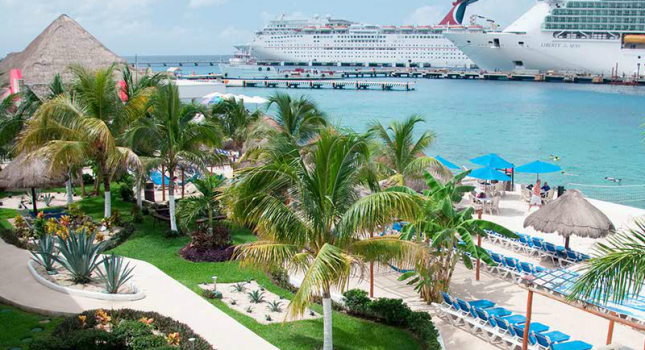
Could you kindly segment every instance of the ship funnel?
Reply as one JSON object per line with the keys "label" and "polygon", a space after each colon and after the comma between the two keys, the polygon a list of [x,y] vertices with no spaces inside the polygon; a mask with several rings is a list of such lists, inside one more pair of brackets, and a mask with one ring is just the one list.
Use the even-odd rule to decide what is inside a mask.
{"label": "ship funnel", "polygon": [[479,0],[456,0],[453,4],[453,6],[450,11],[438,25],[461,25],[463,21],[466,9],[469,5]]}

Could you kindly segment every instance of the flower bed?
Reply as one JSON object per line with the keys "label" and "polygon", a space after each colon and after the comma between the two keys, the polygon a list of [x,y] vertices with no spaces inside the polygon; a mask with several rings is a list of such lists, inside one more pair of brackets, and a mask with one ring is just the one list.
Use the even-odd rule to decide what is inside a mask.
{"label": "flower bed", "polygon": [[[199,287],[203,289],[207,297],[211,296],[215,298],[219,298],[229,307],[254,319],[260,324],[282,323],[285,319],[287,312],[288,300],[266,290],[253,280],[249,282],[231,283],[226,284],[222,283],[217,283],[217,291],[221,293],[216,296],[212,294],[213,288],[213,284],[200,284]],[[322,316],[308,309],[299,319],[289,319],[289,321],[316,319]]]}
{"label": "flower bed", "polygon": [[167,350],[175,349],[198,350],[214,350],[211,345],[186,325],[154,312],[144,312],[128,309],[104,311],[99,309],[86,311],[78,315],[65,318],[49,337],[32,342],[29,348],[43,350],[83,349],[88,350],[142,350],[146,349]]}
{"label": "flower bed", "polygon": [[194,262],[222,262],[230,260],[233,254],[234,246],[230,246],[221,248],[203,248],[195,247],[191,243],[180,250],[180,254],[182,258]]}
{"label": "flower bed", "polygon": [[145,296],[144,292],[137,287],[134,283],[129,283],[120,288],[119,293],[115,294],[106,293],[104,282],[93,276],[90,282],[85,284],[74,283],[72,274],[56,264],[56,274],[51,274],[47,272],[45,268],[36,263],[33,260],[28,262],[28,268],[33,277],[41,284],[49,288],[65,294],[74,295],[95,299],[103,300],[122,301],[131,301],[143,299]]}

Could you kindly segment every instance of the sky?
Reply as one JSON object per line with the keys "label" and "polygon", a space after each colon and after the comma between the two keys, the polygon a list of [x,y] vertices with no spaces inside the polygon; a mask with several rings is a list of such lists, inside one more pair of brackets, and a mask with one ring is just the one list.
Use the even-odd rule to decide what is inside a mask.
{"label": "sky", "polygon": [[[3,29],[0,33],[0,58],[9,53],[22,50],[59,15],[66,14],[74,19],[115,53],[125,56],[140,55],[212,55],[233,53],[233,44],[245,43],[252,40],[254,33],[271,20],[282,14],[292,18],[307,18],[316,15],[329,15],[361,23],[398,25],[409,24],[437,24],[450,9],[452,0],[407,0],[403,1],[383,0],[325,0],[319,1],[301,0],[63,0],[0,0],[0,20],[3,24]],[[533,5],[536,0],[480,0],[468,7],[464,23],[473,13],[494,19],[503,26],[508,25]]]}

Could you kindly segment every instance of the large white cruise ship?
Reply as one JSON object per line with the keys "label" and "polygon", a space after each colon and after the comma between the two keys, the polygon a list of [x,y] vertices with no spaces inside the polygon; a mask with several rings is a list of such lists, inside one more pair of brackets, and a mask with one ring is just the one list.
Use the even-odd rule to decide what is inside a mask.
{"label": "large white cruise ship", "polygon": [[548,71],[589,73],[607,75],[625,75],[642,74],[641,66],[645,64],[645,0],[624,0],[566,1],[540,0],[527,12],[501,32],[464,29],[447,31],[443,34],[449,39],[482,69],[507,71],[521,69]]}
{"label": "large white cruise ship", "polygon": [[457,0],[452,10],[440,24],[435,26],[383,26],[354,23],[347,20],[316,16],[309,20],[289,20],[282,17],[269,23],[266,27],[257,32],[252,42],[235,47],[254,57],[260,62],[303,62],[313,64],[392,66],[470,67],[473,62],[442,35],[443,31],[452,26],[460,26],[463,18],[465,7],[476,0]]}

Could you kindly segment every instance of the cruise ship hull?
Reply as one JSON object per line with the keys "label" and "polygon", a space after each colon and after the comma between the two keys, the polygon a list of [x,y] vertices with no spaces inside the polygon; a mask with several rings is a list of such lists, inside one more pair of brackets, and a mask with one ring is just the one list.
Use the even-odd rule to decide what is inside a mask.
{"label": "cruise ship hull", "polygon": [[[617,71],[619,75],[631,75],[638,72],[642,73],[645,68],[645,49],[622,49],[620,40],[558,40],[551,37],[537,36],[508,33],[465,33],[448,33],[444,35],[477,64],[480,68],[491,71],[507,71],[519,69],[538,70],[543,72],[550,71],[586,73],[609,75]],[[499,40],[499,46],[494,45],[495,39]]]}
{"label": "cruise ship hull", "polygon": [[507,71],[521,69],[564,72],[589,73],[609,76],[613,73],[619,75],[632,75],[645,70],[645,48],[627,48],[623,45],[620,35],[610,39],[574,38],[559,38],[556,32],[542,30],[542,21],[550,12],[553,5],[546,2],[539,2],[528,12],[502,32],[489,32],[453,31],[445,32],[444,36],[450,40],[481,68],[490,71]]}

